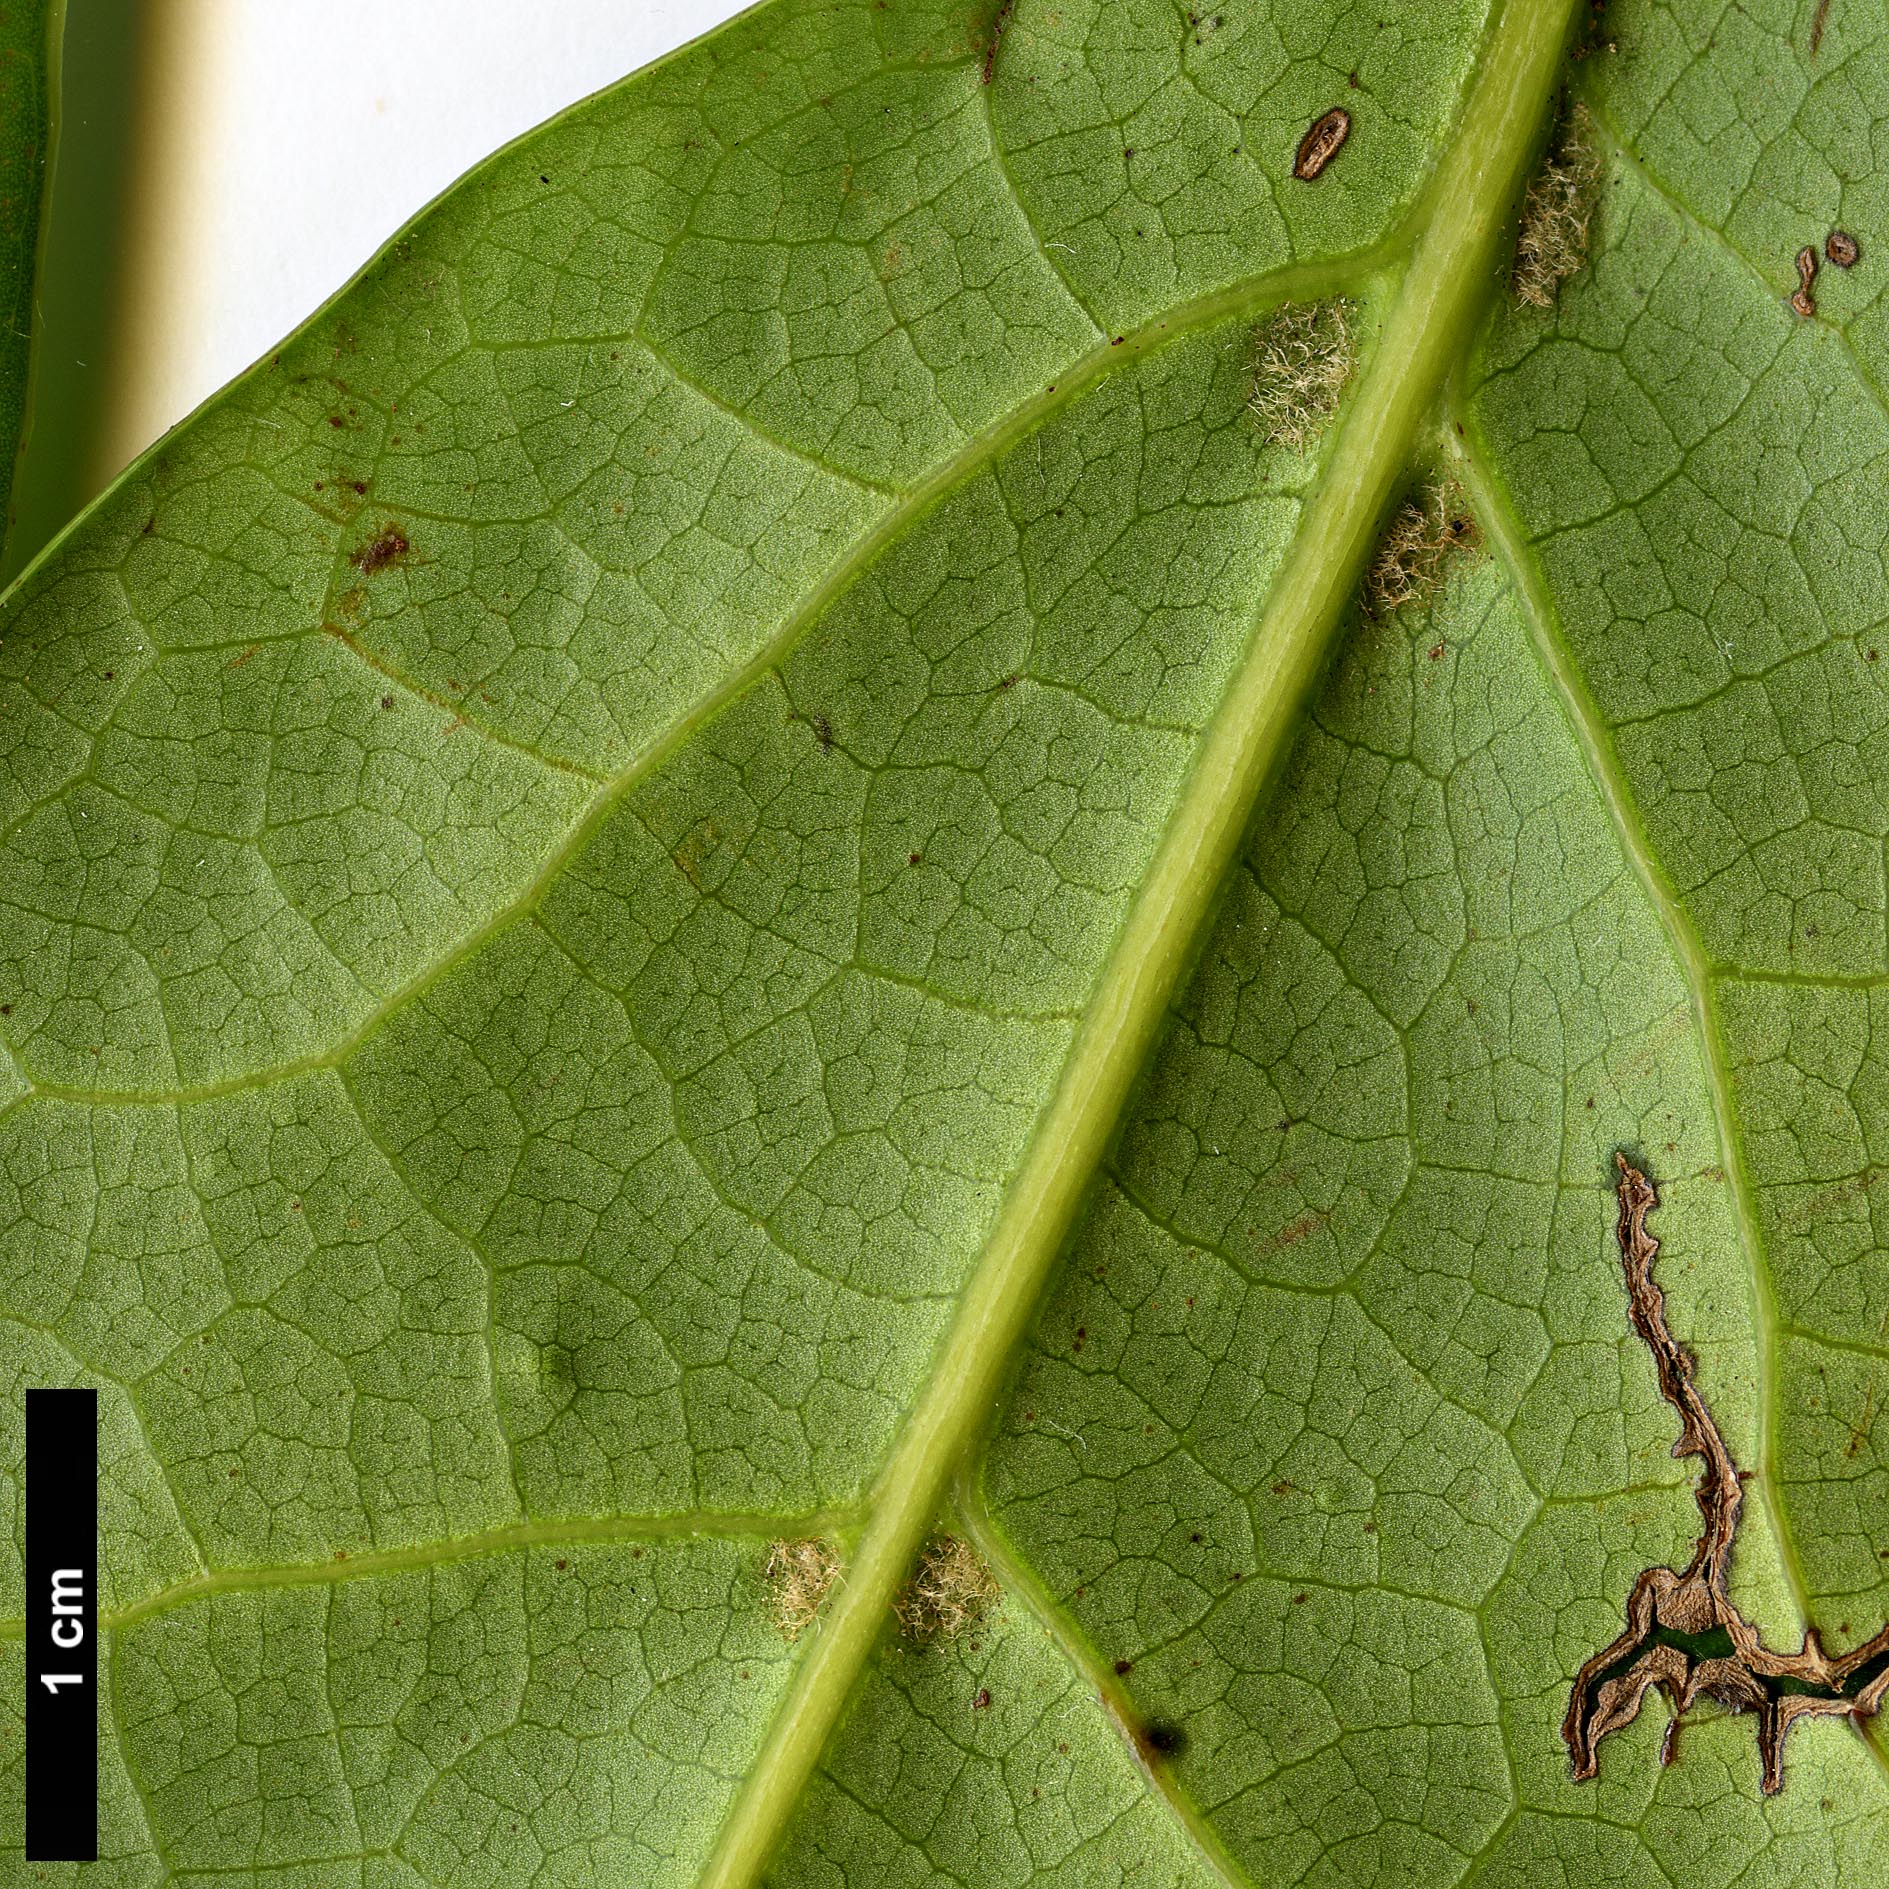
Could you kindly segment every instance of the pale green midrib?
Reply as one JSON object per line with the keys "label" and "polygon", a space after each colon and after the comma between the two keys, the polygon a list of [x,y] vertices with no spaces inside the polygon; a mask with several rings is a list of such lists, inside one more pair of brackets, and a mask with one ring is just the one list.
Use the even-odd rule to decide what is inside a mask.
{"label": "pale green midrib", "polygon": [[1615,753],[1611,733],[1568,654],[1544,575],[1518,524],[1508,495],[1464,435],[1455,442],[1456,459],[1478,514],[1510,573],[1534,649],[1569,725],[1630,867],[1657,916],[1686,987],[1714,1117],[1714,1130],[1732,1192],[1734,1216],[1751,1294],[1757,1358],[1759,1486],[1793,1604],[1802,1623],[1811,1622],[1808,1588],[1777,1477],[1775,1354],[1781,1319],[1746,1162],[1716,1003],[1714,967],[1645,834],[1633,791]]}
{"label": "pale green midrib", "polygon": [[1414,219],[1422,229],[1401,290],[1342,421],[1332,453],[1221,710],[1203,738],[1195,766],[1096,991],[1083,1026],[924,1387],[882,1473],[859,1548],[731,1809],[701,1882],[709,1889],[744,1889],[777,1851],[793,1812],[880,1633],[894,1595],[939,1507],[948,1478],[990,1415],[1020,1338],[1225,880],[1259,791],[1295,728],[1426,416],[1496,286],[1498,245],[1543,132],[1576,0],[1506,0],[1467,101],[1462,127]]}
{"label": "pale green midrib", "polygon": [[1150,1794],[1161,1803],[1203,1862],[1228,1889],[1258,1889],[1258,1885],[1236,1862],[1203,1812],[1165,1766],[1151,1765],[1133,1733],[1137,1715],[1117,1675],[1044,1587],[1035,1569],[1017,1554],[975,1490],[960,1485],[953,1502],[966,1535],[997,1576],[1007,1598],[1021,1602],[1109,1714],[1142,1773]]}
{"label": "pale green midrib", "polygon": [[205,1083],[113,1090],[37,1081],[20,1065],[27,1090],[0,1108],[0,1117],[36,1098],[105,1107],[186,1106],[266,1087],[344,1063],[388,1020],[463,963],[509,923],[535,910],[613,810],[719,712],[782,663],[819,619],[884,550],[957,489],[1115,370],[1148,353],[1227,320],[1290,300],[1316,300],[1351,289],[1400,253],[1402,231],[1383,243],[1336,260],[1276,268],[1176,307],[1127,334],[1120,346],[1107,339],[1064,370],[1054,382],[962,447],[872,523],[758,651],[683,713],[674,724],[603,785],[521,891],[420,972],[376,1003],[360,1021],[318,1052]]}
{"label": "pale green midrib", "polygon": [[[165,1586],[119,1609],[102,1611],[97,1625],[106,1632],[127,1629],[151,1617],[194,1602],[218,1596],[312,1585],[331,1585],[374,1576],[439,1567],[485,1555],[559,1546],[666,1543],[695,1539],[743,1540],[847,1535],[859,1523],[859,1512],[846,1508],[829,1508],[801,1515],[709,1510],[646,1515],[618,1515],[515,1523],[471,1534],[325,1560],[217,1570]],[[23,1638],[23,1620],[0,1619],[0,1641]]]}

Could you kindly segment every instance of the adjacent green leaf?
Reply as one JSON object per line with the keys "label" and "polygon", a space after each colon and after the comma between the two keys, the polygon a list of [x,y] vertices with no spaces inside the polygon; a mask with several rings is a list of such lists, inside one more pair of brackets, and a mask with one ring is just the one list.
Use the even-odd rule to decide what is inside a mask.
{"label": "adjacent green leaf", "polygon": [[[1889,1112],[1874,1017],[1889,970],[1881,478],[1878,11],[1616,5],[1570,70],[1602,176],[1588,262],[1543,310],[1500,295],[1516,200],[1554,120],[1567,6],[971,4],[773,2],[482,166],[296,338],[140,464],[7,600],[0,901],[0,1265],[10,1382],[96,1383],[106,1424],[105,1857],[87,1881],[440,1884],[1871,1884],[1889,1861],[1889,1786],[1879,1749],[1828,1718],[1792,1733],[1784,1791],[1763,1798],[1749,1726],[1694,1716],[1666,1766],[1650,1710],[1574,1785],[1558,1729],[1575,1669],[1613,1636],[1639,1570],[1684,1563],[1698,1514],[1612,1249],[1611,1154],[1633,1147],[1662,1181],[1660,1284],[1748,1486],[1734,1590],[1775,1642],[1858,1643],[1889,1613],[1878,1370],[1889,1360],[1889,1277],[1874,1220]],[[1306,451],[1269,443],[1251,414],[1250,328],[1285,303],[1343,294],[1362,354],[1334,424]],[[1357,585],[1389,508],[1442,478],[1481,527],[1415,603],[1360,609]],[[933,1527],[972,1544],[1002,1597],[952,1634],[900,1628],[898,1592]],[[821,1536],[845,1561],[814,1625],[784,1638],[766,1543]],[[1837,226],[1862,249],[1793,314],[1794,252]],[[1321,178],[1292,177],[1298,138],[1336,104],[1352,131]]]}
{"label": "adjacent green leaf", "polygon": [[0,543],[12,518],[12,488],[27,418],[31,345],[37,324],[34,295],[43,195],[50,162],[58,41],[63,24],[63,0],[19,0],[0,10]]}

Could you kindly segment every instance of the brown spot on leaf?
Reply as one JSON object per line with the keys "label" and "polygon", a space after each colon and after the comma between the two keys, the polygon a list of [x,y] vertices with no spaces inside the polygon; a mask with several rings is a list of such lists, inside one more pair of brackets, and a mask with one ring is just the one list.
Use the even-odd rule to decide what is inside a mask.
{"label": "brown spot on leaf", "polygon": [[1351,114],[1342,107],[1334,106],[1321,115],[1307,130],[1298,147],[1293,168],[1293,175],[1301,181],[1312,181],[1322,174],[1348,138],[1351,127]]}
{"label": "brown spot on leaf", "polygon": [[1138,1749],[1145,1760],[1150,1762],[1164,1758],[1177,1758],[1184,1754],[1189,1740],[1184,1728],[1171,1720],[1154,1719],[1135,1729],[1135,1738]]}
{"label": "brown spot on leaf", "polygon": [[1824,251],[1826,258],[1833,266],[1848,270],[1860,259],[1860,247],[1855,237],[1844,230],[1832,230],[1827,237]]}
{"label": "brown spot on leaf", "polygon": [[1276,1231],[1265,1245],[1266,1252],[1277,1252],[1302,1242],[1316,1232],[1324,1223],[1324,1216],[1316,1211],[1309,1210]]}
{"label": "brown spot on leaf", "polygon": [[384,524],[370,539],[351,554],[349,560],[364,576],[370,578],[406,557],[410,550],[409,540],[397,524],[390,521]]}
{"label": "brown spot on leaf", "polygon": [[1816,314],[1815,303],[1811,292],[1818,272],[1818,257],[1814,246],[1804,245],[1796,254],[1795,265],[1799,278],[1799,288],[1790,296],[1790,307],[1802,318],[1810,318]]}
{"label": "brown spot on leaf", "polygon": [[991,83],[994,66],[1006,24],[1015,4],[1015,0],[1003,0],[989,29],[982,69],[982,83],[987,86]]}
{"label": "brown spot on leaf", "polygon": [[1662,1690],[1673,1705],[1675,1725],[1701,1696],[1756,1715],[1762,1787],[1767,1796],[1782,1788],[1784,1740],[1799,1717],[1873,1717],[1889,1689],[1889,1625],[1865,1644],[1835,1658],[1826,1655],[1815,1626],[1807,1626],[1797,1654],[1772,1651],[1728,1596],[1729,1569],[1743,1501],[1742,1477],[1693,1379],[1694,1361],[1669,1332],[1662,1291],[1651,1274],[1660,1243],[1646,1232],[1646,1217],[1659,1205],[1656,1185],[1623,1154],[1617,1154],[1619,1215],[1617,1233],[1627,1288],[1629,1325],[1652,1353],[1662,1394],[1681,1419],[1674,1457],[1699,1456],[1706,1465],[1695,1492],[1703,1526],[1687,1568],[1652,1567],[1638,1575],[1628,1600],[1625,1631],[1581,1667],[1574,1680],[1562,1730],[1577,1781],[1596,1775],[1600,1741],[1636,1718],[1648,1690]]}

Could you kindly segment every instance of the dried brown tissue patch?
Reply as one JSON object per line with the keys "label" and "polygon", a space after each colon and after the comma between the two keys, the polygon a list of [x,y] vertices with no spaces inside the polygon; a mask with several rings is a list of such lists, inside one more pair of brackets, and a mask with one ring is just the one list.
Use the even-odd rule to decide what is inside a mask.
{"label": "dried brown tissue patch", "polygon": [[1319,177],[1335,157],[1349,136],[1352,122],[1349,110],[1335,105],[1317,118],[1303,135],[1296,153],[1292,174],[1301,181],[1311,181]]}
{"label": "dried brown tissue patch", "polygon": [[1563,283],[1584,267],[1600,167],[1588,114],[1578,103],[1565,117],[1547,155],[1531,179],[1525,195],[1511,271],[1511,287],[1517,301],[1529,307],[1551,308]]}
{"label": "dried brown tissue patch", "polygon": [[405,532],[395,523],[389,520],[370,539],[351,554],[349,561],[366,577],[371,577],[406,557],[411,547]]}
{"label": "dried brown tissue patch", "polygon": [[1795,264],[1800,286],[1790,295],[1789,304],[1795,313],[1806,319],[1815,316],[1816,308],[1812,292],[1819,266],[1817,251],[1812,245],[1805,245],[1796,253]]}
{"label": "dried brown tissue patch", "polygon": [[761,1576],[768,1612],[777,1631],[791,1643],[817,1618],[824,1600],[841,1573],[842,1564],[838,1550],[830,1540],[818,1538],[778,1539],[770,1543]]}
{"label": "dried brown tissue patch", "polygon": [[1773,1652],[1728,1597],[1729,1572],[1743,1501],[1742,1477],[1694,1380],[1694,1360],[1669,1332],[1662,1290],[1652,1275],[1660,1243],[1646,1231],[1646,1217],[1660,1205],[1656,1185],[1623,1154],[1618,1154],[1618,1239],[1627,1289],[1629,1325],[1653,1356],[1661,1392],[1681,1419],[1673,1457],[1700,1456],[1705,1466],[1695,1493],[1703,1524],[1691,1561],[1684,1570],[1652,1566],[1638,1575],[1628,1599],[1625,1630],[1576,1674],[1562,1730],[1577,1782],[1596,1776],[1600,1741],[1636,1718],[1649,1689],[1665,1693],[1675,1713],[1661,1755],[1669,1763],[1675,1750],[1672,1729],[1699,1698],[1710,1698],[1737,1712],[1755,1712],[1763,1791],[1770,1796],[1783,1786],[1783,1744],[1800,1717],[1873,1717],[1889,1689],[1889,1626],[1847,1654],[1829,1657],[1814,1626],[1806,1627],[1800,1652]]}
{"label": "dried brown tissue patch", "polygon": [[1001,1588],[992,1570],[971,1544],[952,1534],[939,1534],[927,1542],[910,1577],[894,1602],[899,1627],[909,1638],[921,1644],[956,1637],[985,1620],[1001,1598]]}
{"label": "dried brown tissue patch", "polygon": [[1476,545],[1479,533],[1461,490],[1452,482],[1425,486],[1401,504],[1384,532],[1364,580],[1363,601],[1367,615],[1382,618],[1410,604],[1426,602],[1441,587],[1452,554]]}
{"label": "dried brown tissue patch", "polygon": [[1350,323],[1352,305],[1342,297],[1319,303],[1286,303],[1253,330],[1250,361],[1251,380],[1247,404],[1265,443],[1300,452],[1322,435],[1352,371],[1357,353]]}

